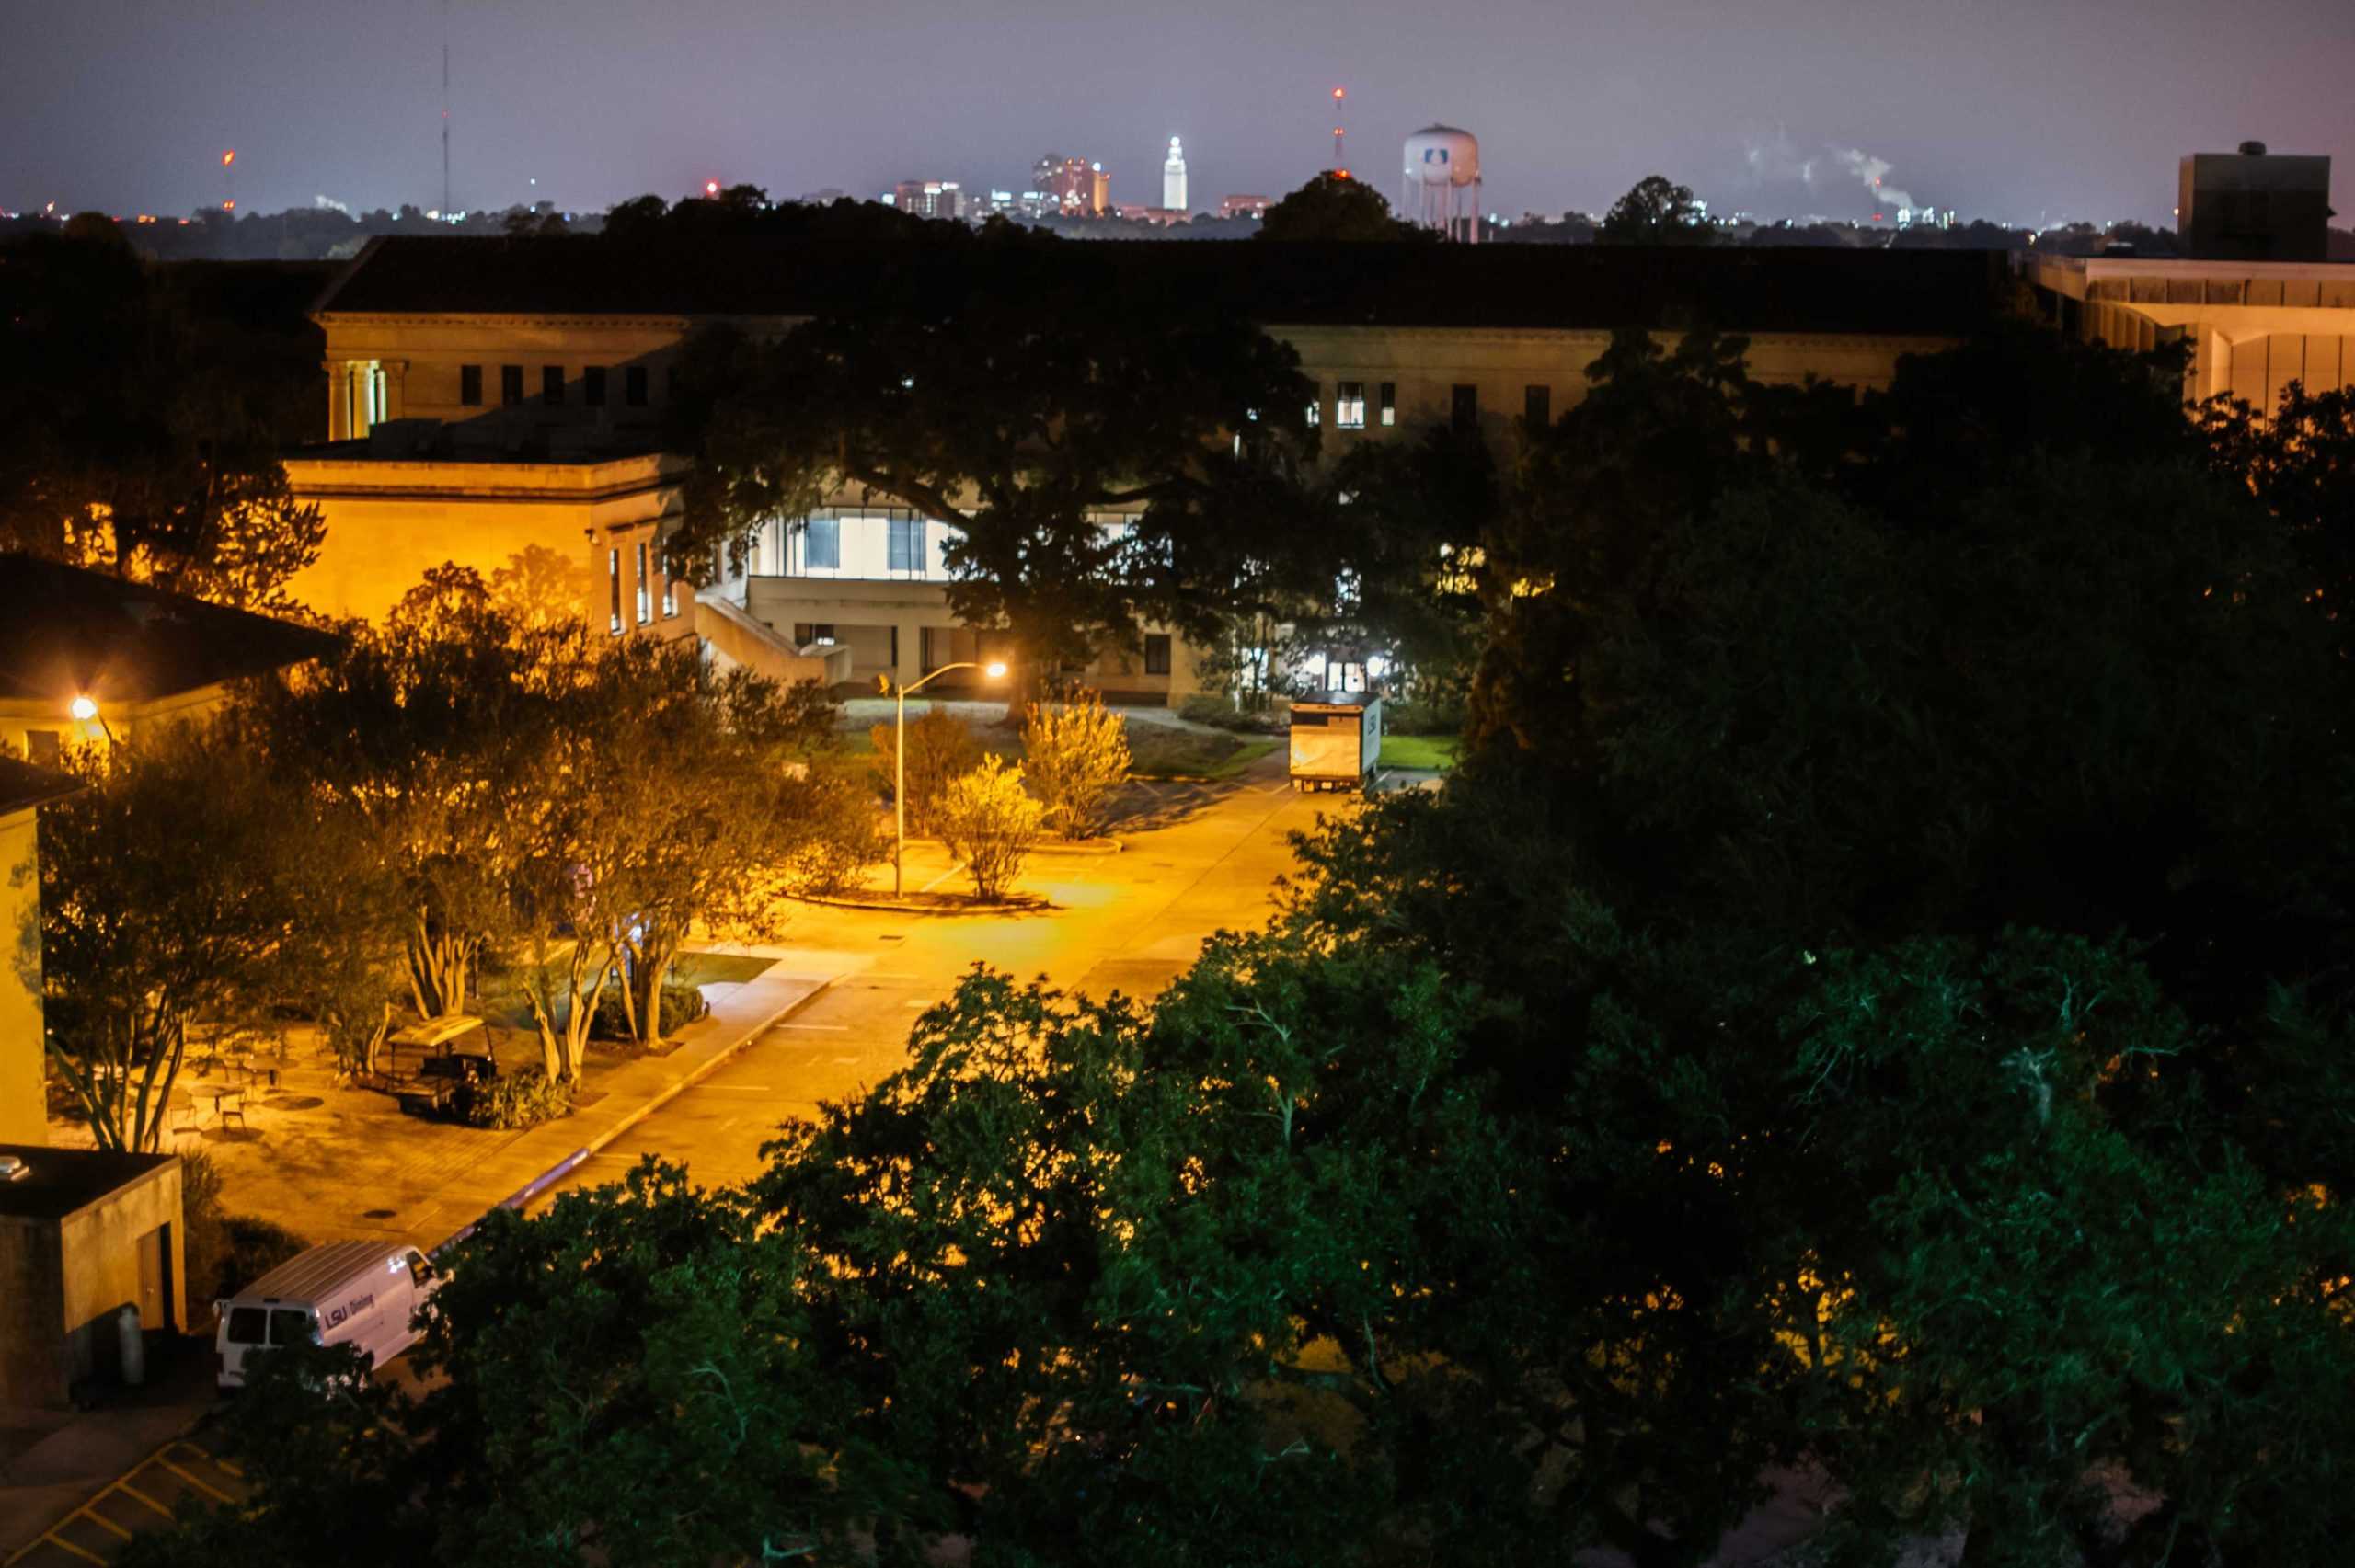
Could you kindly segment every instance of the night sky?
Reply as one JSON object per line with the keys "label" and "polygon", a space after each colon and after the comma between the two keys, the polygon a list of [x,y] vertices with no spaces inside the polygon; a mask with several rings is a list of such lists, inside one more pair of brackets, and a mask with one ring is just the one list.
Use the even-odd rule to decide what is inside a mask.
{"label": "night sky", "polygon": [[[2355,207],[2355,2],[2341,0],[1771,0],[1621,3],[1231,0],[1147,6],[1134,0],[453,0],[453,197],[460,208],[500,207],[538,198],[589,210],[648,190],[676,198],[709,178],[756,183],[782,199],[830,186],[869,196],[907,177],[1019,190],[1048,151],[1104,162],[1115,200],[1157,204],[1166,137],[1185,138],[1196,210],[1232,191],[1280,195],[1329,163],[1329,88],[1347,86],[1350,166],[1396,199],[1401,138],[1436,119],[1480,136],[1489,212],[1596,210],[1650,171],[1685,180],[1718,212],[1863,218],[1877,209],[1856,169],[1886,162],[1884,193],[2005,222],[2169,218],[2177,155],[2262,138],[2276,151],[2330,154],[2342,226]],[[0,103],[0,208],[183,212],[224,198],[220,150],[235,146],[239,208],[265,212],[328,196],[360,208],[439,203],[440,0],[1,0],[10,22]]]}

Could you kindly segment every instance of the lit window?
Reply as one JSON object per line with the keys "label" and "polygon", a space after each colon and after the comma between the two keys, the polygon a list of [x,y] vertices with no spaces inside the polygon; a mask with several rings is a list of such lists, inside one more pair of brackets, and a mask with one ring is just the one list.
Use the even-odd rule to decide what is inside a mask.
{"label": "lit window", "polygon": [[1305,410],[1305,423],[1312,428],[1318,426],[1321,421],[1321,398],[1307,403]]}
{"label": "lit window", "polygon": [[1338,383],[1336,408],[1336,424],[1338,429],[1358,429],[1364,428],[1365,420],[1364,383],[1345,381]]}
{"label": "lit window", "polygon": [[810,518],[804,521],[803,564],[805,570],[840,570],[840,538],[839,521],[833,516]]}
{"label": "lit window", "polygon": [[608,554],[609,585],[609,630],[617,635],[622,629],[620,570],[620,556],[618,548],[610,548]]}
{"label": "lit window", "polygon": [[649,624],[652,618],[652,599],[649,571],[649,551],[648,543],[641,541],[637,544],[636,560],[635,608],[638,624],[644,625]]}
{"label": "lit window", "polygon": [[1381,426],[1393,428],[1396,421],[1396,383],[1384,382],[1379,384],[1379,415]]}
{"label": "lit window", "polygon": [[922,545],[924,524],[923,519],[908,517],[892,517],[888,521],[888,569],[895,573],[915,574],[922,572]]}

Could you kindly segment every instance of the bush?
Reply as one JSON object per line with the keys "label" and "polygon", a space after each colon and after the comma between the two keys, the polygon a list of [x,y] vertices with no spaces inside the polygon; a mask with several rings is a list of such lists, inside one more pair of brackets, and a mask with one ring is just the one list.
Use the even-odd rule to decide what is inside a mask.
{"label": "bush", "polygon": [[952,852],[966,862],[978,897],[987,901],[1000,898],[1016,876],[1042,827],[1047,808],[1023,790],[1024,771],[993,756],[951,783],[943,794],[938,809],[938,831]]}
{"label": "bush", "polygon": [[573,1084],[568,1080],[548,1078],[544,1070],[534,1067],[524,1071],[477,1082],[470,1086],[464,1100],[464,1119],[474,1127],[511,1130],[526,1128],[572,1114]]}
{"label": "bush", "polygon": [[[678,1028],[706,1015],[710,1008],[698,987],[674,979],[666,979],[661,989],[658,1036],[668,1036]],[[635,1038],[628,1025],[620,980],[616,978],[609,980],[599,997],[591,1025],[591,1039],[630,1040]]]}
{"label": "bush", "polygon": [[1181,700],[1178,711],[1180,717],[1192,723],[1241,732],[1257,733],[1271,732],[1281,727],[1281,715],[1269,709],[1248,711],[1238,709],[1229,696],[1202,692],[1189,695]]}
{"label": "bush", "polygon": [[206,1153],[196,1150],[182,1155],[184,1260],[191,1313],[208,1312],[213,1300],[231,1295],[309,1246],[303,1238],[270,1221],[223,1212],[219,1171]]}
{"label": "bush", "polygon": [[[937,803],[951,782],[972,770],[983,756],[981,745],[968,726],[936,706],[906,724],[907,750],[905,771],[907,827],[911,832],[937,831]],[[894,781],[895,724],[886,722],[872,727],[873,764],[878,789],[887,802],[890,799]]]}
{"label": "bush", "polygon": [[1423,736],[1450,736],[1461,733],[1465,716],[1462,701],[1450,699],[1428,700],[1404,699],[1384,703],[1383,718],[1384,733]]}
{"label": "bush", "polygon": [[1097,692],[1074,692],[1071,701],[1051,705],[1030,704],[1022,731],[1025,752],[1024,775],[1032,792],[1067,839],[1086,838],[1100,826],[1105,805],[1128,774],[1132,760],[1124,720],[1106,708]]}
{"label": "bush", "polygon": [[875,810],[872,797],[851,779],[837,772],[812,770],[801,791],[803,835],[784,858],[783,868],[787,888],[795,893],[831,893],[840,889],[866,867],[885,859],[890,852],[890,837]]}

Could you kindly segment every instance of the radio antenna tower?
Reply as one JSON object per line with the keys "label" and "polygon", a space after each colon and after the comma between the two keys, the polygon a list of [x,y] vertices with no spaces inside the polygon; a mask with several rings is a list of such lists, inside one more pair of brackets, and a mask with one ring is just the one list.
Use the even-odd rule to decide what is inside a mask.
{"label": "radio antenna tower", "polygon": [[1333,132],[1333,172],[1347,177],[1348,173],[1344,153],[1344,131],[1339,121],[1342,116],[1345,90],[1338,86],[1331,93],[1336,123]]}
{"label": "radio antenna tower", "polygon": [[451,212],[449,86],[450,83],[450,0],[442,0],[444,29],[442,54],[441,135],[442,173],[441,212],[446,222]]}

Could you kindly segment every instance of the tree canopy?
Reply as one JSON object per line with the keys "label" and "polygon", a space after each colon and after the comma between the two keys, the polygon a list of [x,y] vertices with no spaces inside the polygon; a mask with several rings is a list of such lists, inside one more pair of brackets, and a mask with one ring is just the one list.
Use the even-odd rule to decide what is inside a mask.
{"label": "tree canopy", "polygon": [[1385,198],[1371,186],[1340,172],[1328,170],[1317,175],[1268,209],[1256,233],[1256,239],[1276,243],[1309,241],[1437,243],[1439,234],[1396,218]]}
{"label": "tree canopy", "polygon": [[1129,644],[1146,617],[1200,635],[1260,590],[1269,556],[1300,535],[1312,506],[1299,468],[1315,444],[1301,416],[1315,396],[1292,351],[1213,300],[1173,297],[1082,247],[1008,235],[879,262],[872,289],[764,343],[717,329],[690,346],[685,439],[701,458],[687,488],[685,521],[669,544],[683,571],[723,548],[740,555],[752,530],[775,520],[791,526],[845,489],[954,525],[944,552],[949,607],[968,624],[1008,629],[1026,685],[1106,646]]}
{"label": "tree canopy", "polygon": [[1598,243],[1640,245],[1706,245],[1717,237],[1692,189],[1657,175],[1646,177],[1617,200],[1604,217],[1594,236]]}

